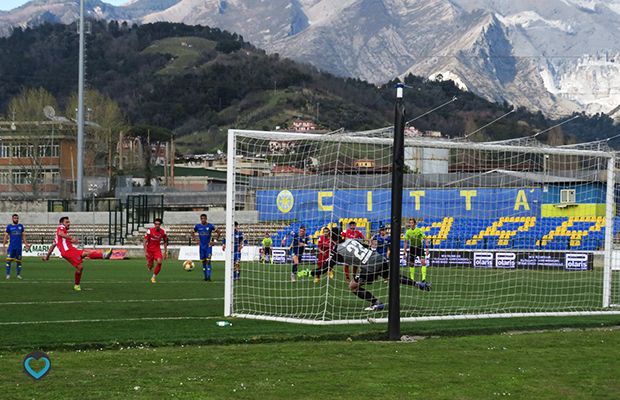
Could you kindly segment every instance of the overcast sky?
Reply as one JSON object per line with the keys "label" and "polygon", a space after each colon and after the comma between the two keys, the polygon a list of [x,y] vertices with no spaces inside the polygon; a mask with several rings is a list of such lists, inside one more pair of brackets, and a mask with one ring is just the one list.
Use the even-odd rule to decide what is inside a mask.
{"label": "overcast sky", "polygon": [[[15,8],[20,6],[28,2],[30,0],[0,0],[0,10],[4,11],[8,11]],[[103,2],[114,5],[120,5],[125,3],[129,1],[127,0],[107,0]]]}

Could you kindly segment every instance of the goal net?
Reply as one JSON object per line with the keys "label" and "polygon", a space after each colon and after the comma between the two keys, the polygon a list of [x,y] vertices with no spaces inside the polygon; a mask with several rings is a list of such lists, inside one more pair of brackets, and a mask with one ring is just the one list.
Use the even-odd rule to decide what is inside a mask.
{"label": "goal net", "polygon": [[[354,280],[354,268],[340,264],[319,278],[297,275],[298,271],[315,268],[321,255],[318,243],[324,227],[355,228],[364,238],[359,240],[381,251],[381,232],[402,244],[409,219],[414,219],[425,234],[431,251],[423,267],[419,256],[413,268],[401,259],[401,274],[419,282],[423,280],[432,286],[430,293],[405,284],[400,287],[401,321],[415,320],[575,314],[618,312],[620,289],[613,264],[613,235],[620,222],[615,217],[615,153],[608,148],[581,146],[548,147],[532,139],[483,143],[427,137],[407,131],[405,135],[405,174],[403,180],[402,232],[391,232],[392,131],[378,131],[355,133],[314,134],[229,130],[226,240],[231,243],[237,238],[238,246],[227,247],[225,314],[240,317],[323,324],[387,321],[388,283],[383,278],[363,287],[386,305],[385,311],[365,311],[370,304],[350,291],[346,278]],[[294,254],[298,246],[290,246],[304,231],[308,243],[302,254]]]}

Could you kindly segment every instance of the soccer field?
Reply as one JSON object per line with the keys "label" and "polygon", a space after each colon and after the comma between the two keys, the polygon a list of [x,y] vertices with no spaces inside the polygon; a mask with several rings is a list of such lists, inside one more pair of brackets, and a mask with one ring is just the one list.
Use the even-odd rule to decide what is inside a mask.
{"label": "soccer field", "polygon": [[[602,311],[603,272],[595,270],[585,271],[572,271],[544,269],[515,269],[456,267],[446,268],[428,267],[427,272],[427,281],[432,284],[433,291],[428,293],[412,286],[400,285],[400,306],[402,318],[460,317],[467,315],[474,317],[481,314],[573,312],[592,311]],[[328,279],[326,274],[315,284],[312,277],[298,278],[297,284],[289,282],[290,264],[264,264],[256,263],[244,263],[242,268],[244,280],[235,285],[234,311],[239,314],[295,318],[318,321],[365,321],[369,318],[387,318],[387,311],[370,313],[363,309],[370,304],[356,297],[348,288],[342,266],[334,268],[334,279]],[[375,283],[363,286],[382,302],[387,302],[389,284],[380,278]],[[409,277],[409,268],[402,267],[400,273]],[[416,267],[417,277],[420,277],[420,267]]]}
{"label": "soccer field", "polygon": [[[245,319],[223,318],[223,263],[214,263],[213,282],[204,282],[200,268],[186,273],[177,259],[165,262],[156,284],[152,284],[144,260],[86,260],[81,292],[73,291],[73,268],[64,260],[54,259],[46,263],[36,259],[26,259],[21,279],[0,280],[0,398],[106,399],[111,397],[217,399],[322,398],[326,399],[407,398],[418,395],[430,399],[462,398],[477,399],[510,395],[514,398],[588,399],[594,396],[613,398],[618,389],[614,375],[619,362],[614,349],[617,330],[517,335],[486,335],[517,330],[557,329],[564,327],[614,327],[620,323],[619,315],[580,317],[510,318],[402,323],[402,334],[425,336],[476,336],[418,341],[414,343],[386,343],[386,324],[306,325]],[[24,356],[34,350],[43,350],[53,360],[50,375],[35,381],[21,373]],[[310,279],[288,290],[318,290]],[[364,303],[346,291],[343,298],[357,308]],[[220,327],[215,321],[230,320],[233,325]]]}
{"label": "soccer field", "polygon": [[173,338],[196,338],[215,327],[214,320],[223,315],[223,263],[214,263],[213,282],[204,282],[202,271],[198,268],[191,272],[184,271],[178,260],[165,261],[156,284],[150,282],[151,273],[146,269],[146,260],[85,260],[81,292],[73,291],[73,277],[75,269],[62,259],[53,259],[47,262],[30,257],[24,261],[21,280],[13,279],[0,281],[2,315],[0,319],[0,331],[18,333],[1,336],[4,346],[23,345],[30,342],[39,344],[43,341],[51,345],[63,343],[104,343],[119,339],[129,339],[164,342]]}
{"label": "soccer field", "polygon": [[[156,345],[171,343],[234,343],[251,338],[255,340],[295,340],[306,337],[338,338],[349,335],[385,340],[385,324],[332,326],[328,327],[231,318],[234,327],[220,327],[214,322],[224,320],[224,263],[213,262],[212,282],[204,282],[200,264],[191,272],[184,271],[179,260],[165,261],[156,284],[151,283],[145,260],[86,260],[82,280],[82,292],[73,291],[73,276],[75,269],[62,259],[53,259],[47,262],[28,257],[24,262],[23,279],[0,280],[0,342],[2,348],[49,348],[112,346],[117,344],[140,343]],[[317,285],[309,278],[301,279],[295,284],[287,281],[289,265],[272,265],[244,263],[240,283],[236,285],[236,310],[240,311],[251,302],[262,304],[266,312],[311,309],[304,304],[324,298],[327,290],[332,290],[337,301],[332,303],[330,310],[349,308],[361,318],[372,316],[387,318],[387,312],[363,312],[366,303],[347,290],[341,267],[329,283],[324,277]],[[424,311],[426,306],[456,309],[462,304],[481,302],[477,289],[491,284],[480,279],[479,271],[460,269],[434,269],[428,273],[433,277],[434,289],[431,293],[402,287],[403,313]],[[600,298],[600,272],[502,271],[489,271],[489,273],[510,276],[510,282],[522,282],[522,286],[509,285],[496,293],[512,300],[517,310],[523,298],[532,303],[544,275],[546,283],[553,276],[559,277],[555,296],[541,299],[547,309],[554,301],[559,305],[577,299],[580,294],[566,289],[567,277],[580,282],[581,294],[593,299]],[[418,333],[433,330],[454,332],[459,325],[468,331],[472,325],[490,330],[515,329],[541,326],[556,326],[562,318],[510,318],[485,320],[402,323],[402,333]],[[456,288],[443,284],[441,274],[459,274],[465,284],[458,297],[448,293]],[[386,284],[381,281],[367,287],[384,302],[388,297]],[[618,314],[590,318],[597,321],[620,320]],[[249,282],[265,285],[259,289],[249,286]],[[563,321],[585,321],[589,318],[573,319],[567,318]],[[476,276],[467,276],[473,272],[479,272]]]}

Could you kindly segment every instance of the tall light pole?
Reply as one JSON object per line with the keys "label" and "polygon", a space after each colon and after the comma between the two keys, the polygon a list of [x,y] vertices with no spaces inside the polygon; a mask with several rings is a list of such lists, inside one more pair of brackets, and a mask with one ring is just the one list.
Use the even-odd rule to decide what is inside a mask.
{"label": "tall light pole", "polygon": [[93,236],[92,240],[93,248],[96,248],[96,240],[95,221],[96,223],[95,214],[96,216],[95,209],[95,199],[97,195],[97,191],[98,185],[96,184],[90,184],[89,186],[89,190],[92,194],[92,200],[93,220]]}
{"label": "tall light pole", "polygon": [[78,127],[77,150],[77,182],[76,189],[77,211],[82,211],[83,195],[83,180],[84,158],[83,150],[85,145],[83,144],[84,138],[84,0],[80,0],[79,39],[79,72],[78,95]]}

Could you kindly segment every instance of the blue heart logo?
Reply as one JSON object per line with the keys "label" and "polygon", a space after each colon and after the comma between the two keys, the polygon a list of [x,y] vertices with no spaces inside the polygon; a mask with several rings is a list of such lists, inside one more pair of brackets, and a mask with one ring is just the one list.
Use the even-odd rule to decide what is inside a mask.
{"label": "blue heart logo", "polygon": [[[51,366],[51,362],[48,356],[42,352],[36,351],[29,354],[25,357],[23,365],[25,370],[22,370],[36,380],[43,377],[49,373]],[[45,360],[45,365],[41,371],[36,372],[31,368],[29,364],[31,360],[38,360],[41,359]]]}

